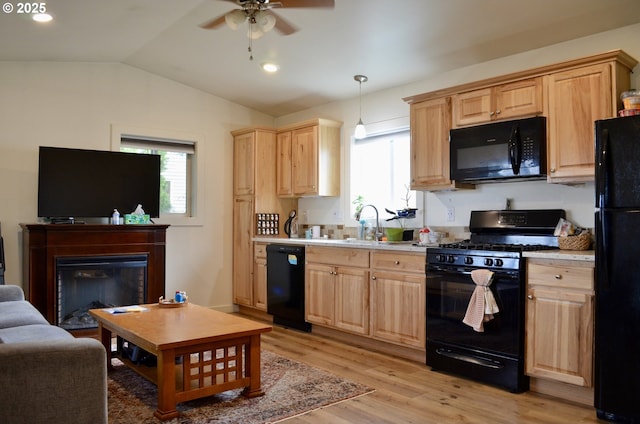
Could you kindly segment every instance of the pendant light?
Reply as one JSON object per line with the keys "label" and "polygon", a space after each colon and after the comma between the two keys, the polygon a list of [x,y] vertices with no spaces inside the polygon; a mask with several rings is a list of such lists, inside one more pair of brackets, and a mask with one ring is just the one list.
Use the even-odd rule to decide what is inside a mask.
{"label": "pendant light", "polygon": [[359,120],[357,124],[355,129],[354,136],[357,139],[361,139],[366,137],[366,130],[364,125],[362,121],[362,100],[361,87],[362,83],[368,81],[368,77],[364,75],[355,75],[353,79],[359,82],[359,97],[360,109]]}

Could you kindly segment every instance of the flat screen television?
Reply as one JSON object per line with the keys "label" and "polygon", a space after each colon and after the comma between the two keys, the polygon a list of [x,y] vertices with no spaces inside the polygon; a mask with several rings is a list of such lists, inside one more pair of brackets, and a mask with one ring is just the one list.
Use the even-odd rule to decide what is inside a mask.
{"label": "flat screen television", "polygon": [[39,153],[38,195],[38,217],[61,221],[71,218],[102,218],[111,216],[115,208],[122,216],[135,210],[139,203],[152,218],[159,218],[160,202],[160,156],[156,155],[40,146]]}

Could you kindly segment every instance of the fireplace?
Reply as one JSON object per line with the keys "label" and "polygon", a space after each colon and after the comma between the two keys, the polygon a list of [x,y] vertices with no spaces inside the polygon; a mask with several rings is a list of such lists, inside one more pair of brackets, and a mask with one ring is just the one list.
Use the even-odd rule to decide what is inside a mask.
{"label": "fireplace", "polygon": [[52,224],[22,224],[23,234],[23,287],[26,297],[51,323],[72,331],[76,335],[97,335],[97,325],[93,322],[88,322],[83,312],[89,308],[115,305],[121,306],[144,303],[157,303],[160,296],[165,296],[165,254],[167,225],[156,224],[150,225]]}
{"label": "fireplace", "polygon": [[97,328],[98,324],[88,313],[89,309],[138,304],[145,303],[147,280],[147,255],[119,255],[115,256],[64,257],[56,258],[57,304],[57,325],[69,331]]}

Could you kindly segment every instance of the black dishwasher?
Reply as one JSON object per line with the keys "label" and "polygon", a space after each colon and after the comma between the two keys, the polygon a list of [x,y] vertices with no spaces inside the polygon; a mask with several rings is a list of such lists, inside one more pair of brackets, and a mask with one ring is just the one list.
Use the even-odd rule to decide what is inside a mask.
{"label": "black dishwasher", "polygon": [[304,246],[269,244],[267,248],[267,312],[272,315],[274,323],[308,332],[311,331],[311,325],[305,321],[305,253]]}

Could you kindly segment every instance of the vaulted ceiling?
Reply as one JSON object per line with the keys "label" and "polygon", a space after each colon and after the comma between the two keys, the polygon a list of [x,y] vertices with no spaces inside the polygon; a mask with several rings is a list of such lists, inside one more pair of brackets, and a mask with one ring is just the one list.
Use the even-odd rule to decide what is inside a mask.
{"label": "vaulted ceiling", "polygon": [[[370,77],[362,92],[372,92],[417,81],[434,74],[640,22],[640,0],[335,0],[335,7],[326,9],[278,8],[277,13],[299,29],[286,37],[273,30],[252,43],[254,60],[250,60],[245,25],[235,32],[225,25],[213,30],[202,29],[198,25],[238,7],[233,0],[51,0],[45,4],[55,20],[46,24],[38,24],[16,11],[0,13],[0,61],[53,61],[120,62],[185,84],[276,117],[329,102],[358,96],[358,85],[352,78],[357,73]],[[259,68],[264,61],[276,61],[280,66],[280,72],[268,75]]]}

